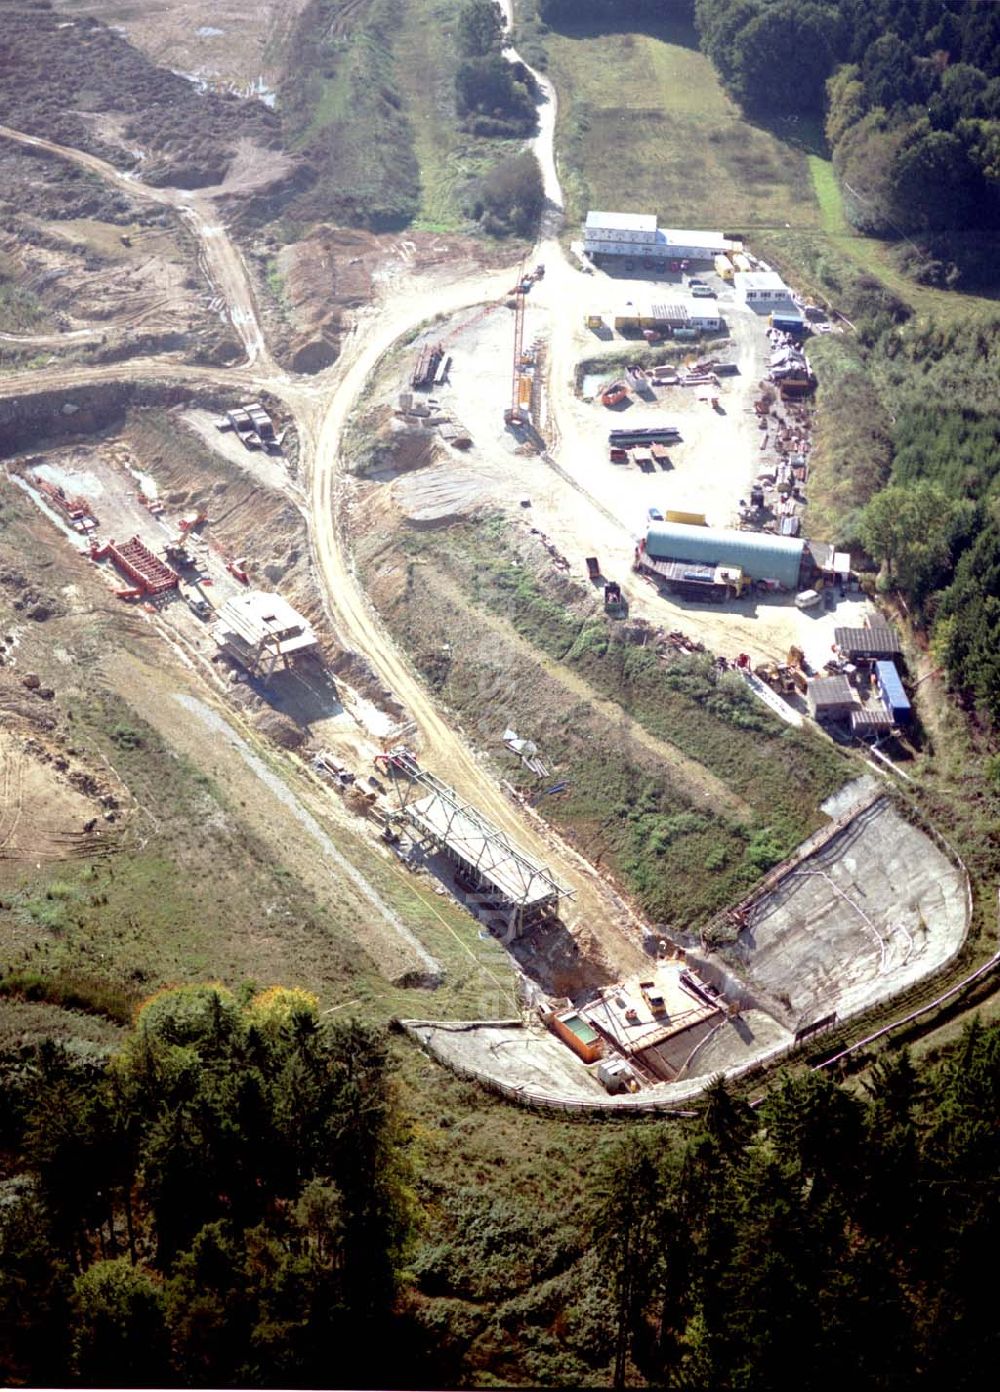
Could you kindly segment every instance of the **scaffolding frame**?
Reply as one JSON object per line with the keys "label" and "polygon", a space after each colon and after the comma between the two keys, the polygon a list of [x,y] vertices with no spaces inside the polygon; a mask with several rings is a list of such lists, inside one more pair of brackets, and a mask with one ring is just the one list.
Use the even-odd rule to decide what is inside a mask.
{"label": "scaffolding frame", "polygon": [[524,275],[524,262],[518,272],[518,281],[514,292],[515,310],[510,417],[512,424],[522,424],[522,409],[520,393],[521,389],[525,304]]}

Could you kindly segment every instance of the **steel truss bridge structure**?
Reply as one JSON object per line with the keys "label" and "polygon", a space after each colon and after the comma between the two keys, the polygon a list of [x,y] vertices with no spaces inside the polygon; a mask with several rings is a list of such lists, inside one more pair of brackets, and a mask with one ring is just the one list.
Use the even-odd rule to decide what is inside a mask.
{"label": "steel truss bridge structure", "polygon": [[477,905],[506,913],[515,936],[537,921],[556,916],[560,900],[574,895],[558,882],[550,870],[518,848],[509,837],[435,775],[421,768],[410,751],[398,746],[375,759],[377,768],[391,781],[403,819],[425,840],[444,853],[458,868],[457,880],[462,888],[477,896]]}

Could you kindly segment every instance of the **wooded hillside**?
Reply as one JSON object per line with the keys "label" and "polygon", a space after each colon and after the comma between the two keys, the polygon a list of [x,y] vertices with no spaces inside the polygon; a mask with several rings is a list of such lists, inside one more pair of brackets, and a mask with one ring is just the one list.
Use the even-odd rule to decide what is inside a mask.
{"label": "wooded hillside", "polygon": [[748,113],[770,120],[823,115],[849,217],[859,229],[879,235],[995,227],[1000,223],[1000,7],[983,0],[817,0],[801,5],[791,0],[696,0],[696,19],[703,46],[734,97]]}
{"label": "wooded hillside", "polygon": [[[191,986],[165,992],[145,1004],[125,1045],[105,1061],[45,1043],[0,1055],[0,1135],[4,1159],[0,1221],[0,1373],[6,1385],[259,1386],[639,1385],[763,1389],[817,1389],[972,1388],[990,1377],[997,1344],[987,1266],[999,1232],[994,1180],[1000,1163],[1000,1026],[971,1026],[946,1060],[919,1077],[906,1053],[885,1057],[861,1092],[805,1071],[778,1082],[758,1111],[715,1082],[697,1121],[632,1122],[607,1141],[609,1122],[581,1123],[538,1153],[539,1167],[564,1164],[578,1172],[573,1203],[527,1202],[511,1189],[508,1168],[442,1194],[437,1174],[420,1171],[421,1140],[401,1125],[382,1036],[358,1025],[323,1026],[304,992]],[[471,1158],[475,1140],[457,1123],[451,1145]]]}

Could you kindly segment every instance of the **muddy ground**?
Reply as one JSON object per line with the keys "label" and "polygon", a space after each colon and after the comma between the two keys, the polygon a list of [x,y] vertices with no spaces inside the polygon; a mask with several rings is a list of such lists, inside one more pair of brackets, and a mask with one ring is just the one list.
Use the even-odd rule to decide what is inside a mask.
{"label": "muddy ground", "polygon": [[176,213],[108,188],[107,184],[63,161],[41,156],[21,146],[0,140],[0,177],[5,192],[0,202],[0,277],[19,290],[13,312],[0,313],[0,333],[11,336],[1,343],[8,366],[66,356],[82,362],[113,361],[139,353],[172,352],[191,362],[227,363],[240,357],[239,345],[197,263],[197,247]]}
{"label": "muddy ground", "polygon": [[[403,307],[409,294],[421,293],[429,277],[448,285],[476,272],[512,260],[510,251],[469,237],[410,231],[395,236],[320,224],[304,239],[282,244],[267,232],[257,233],[247,226],[242,232],[260,310],[276,359],[294,371],[313,374],[335,362],[353,329],[378,312],[380,305],[391,301],[395,313]],[[241,217],[239,203],[232,204],[235,217]]]}
{"label": "muddy ground", "polygon": [[273,93],[282,71],[274,62],[281,51],[281,42],[307,0],[219,0],[208,7],[200,0],[183,0],[166,6],[158,3],[134,3],[124,8],[115,0],[55,0],[54,8],[72,18],[83,13],[120,28],[130,42],[154,63],[168,62],[171,67],[211,86],[240,93]]}

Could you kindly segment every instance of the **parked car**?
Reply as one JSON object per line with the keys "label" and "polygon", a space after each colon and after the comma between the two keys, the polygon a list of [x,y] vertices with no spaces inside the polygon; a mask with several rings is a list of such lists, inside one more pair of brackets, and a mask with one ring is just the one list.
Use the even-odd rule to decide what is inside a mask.
{"label": "parked car", "polygon": [[715,293],[711,288],[706,285],[692,283],[690,290],[693,297],[715,297]]}
{"label": "parked car", "polygon": [[706,286],[706,283],[703,279],[691,277],[688,283],[691,288],[702,286]]}
{"label": "parked car", "polygon": [[648,520],[651,522],[664,522],[664,516],[660,509],[653,507],[649,507],[647,512]]}
{"label": "parked car", "polygon": [[203,597],[191,595],[187,595],[186,601],[191,611],[199,618],[206,621],[213,613],[212,606]]}

